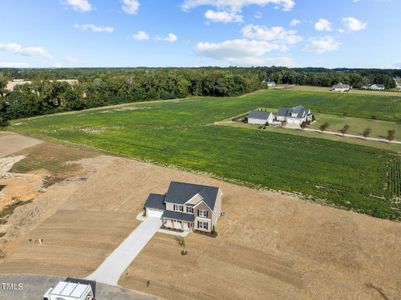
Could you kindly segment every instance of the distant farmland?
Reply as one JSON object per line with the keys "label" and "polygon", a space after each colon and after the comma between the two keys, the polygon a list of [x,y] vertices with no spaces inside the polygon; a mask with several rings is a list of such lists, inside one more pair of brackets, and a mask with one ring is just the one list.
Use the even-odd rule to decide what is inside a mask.
{"label": "distant farmland", "polygon": [[401,220],[400,205],[395,201],[399,188],[399,154],[392,152],[356,145],[321,139],[270,132],[210,125],[214,122],[229,118],[258,107],[269,107],[276,108],[301,104],[317,112],[338,115],[396,121],[401,120],[401,97],[348,94],[340,95],[321,92],[271,91],[238,98],[197,98],[185,100],[150,103],[139,103],[126,106],[85,111],[71,114],[47,116],[28,120],[19,120],[14,122],[11,129],[25,134],[72,142],[102,149],[118,154],[166,165],[172,165],[196,171],[206,172],[231,181],[238,181],[249,185],[284,191],[300,193],[312,199],[324,199],[327,203],[379,217]]}

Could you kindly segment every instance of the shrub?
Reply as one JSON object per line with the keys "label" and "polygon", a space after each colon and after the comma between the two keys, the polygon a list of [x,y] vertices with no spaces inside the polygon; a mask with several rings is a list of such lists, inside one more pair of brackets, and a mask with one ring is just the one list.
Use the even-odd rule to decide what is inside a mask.
{"label": "shrub", "polygon": [[389,141],[393,141],[395,137],[395,130],[388,130],[388,133],[387,138]]}
{"label": "shrub", "polygon": [[340,128],[340,132],[344,135],[349,131],[350,127],[350,125],[344,125],[344,126],[341,130]]}
{"label": "shrub", "polygon": [[326,122],[319,127],[319,129],[323,132],[324,131],[326,131],[329,126],[330,125]]}
{"label": "shrub", "polygon": [[366,128],[362,134],[364,138],[365,137],[366,138],[370,136],[368,135],[370,135],[372,130],[370,129],[372,128]]}

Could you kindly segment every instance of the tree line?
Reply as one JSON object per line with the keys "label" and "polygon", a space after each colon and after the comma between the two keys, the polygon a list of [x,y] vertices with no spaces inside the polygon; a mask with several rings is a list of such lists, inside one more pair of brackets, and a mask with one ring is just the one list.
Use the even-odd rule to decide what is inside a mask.
{"label": "tree line", "polygon": [[[209,67],[203,68],[84,68],[62,69],[0,69],[0,124],[4,123],[8,120],[66,111],[77,110],[129,102],[165,99],[182,98],[190,96],[236,96],[263,88],[263,81],[274,81],[279,84],[286,84],[307,85],[329,87],[340,82],[346,83],[358,88],[370,83],[379,83],[384,84],[388,90],[396,87],[394,77],[401,77],[401,70],[359,69],[290,68],[280,67],[259,67],[249,68],[231,67],[227,68]],[[31,84],[18,85],[13,91],[6,91],[7,82],[13,79],[31,80]],[[65,82],[58,82],[59,79],[77,79],[80,84],[72,85]]]}
{"label": "tree line", "polygon": [[[28,72],[29,76],[20,76],[16,78],[30,79],[32,83],[17,85],[13,91],[6,91],[6,85],[10,77],[4,75],[0,75],[0,118],[2,124],[8,120],[67,111],[78,110],[116,104],[151,100],[183,98],[190,96],[214,96],[218,97],[237,96],[263,88],[257,73],[250,71],[240,73],[222,69],[177,69],[124,71],[118,70],[80,70],[73,69],[65,71],[64,76],[55,76],[51,74],[63,74],[61,70],[56,70],[55,72],[42,70],[32,71],[36,76],[31,78],[32,74]],[[79,84],[74,84],[56,81],[60,78],[69,78],[72,73]]]}
{"label": "tree line", "polygon": [[262,77],[264,77],[279,84],[307,85],[313,86],[330,87],[338,83],[350,84],[354,88],[361,88],[366,85],[371,84],[384,84],[387,90],[396,88],[396,83],[393,77],[401,77],[401,70],[390,70],[368,69],[335,69],[307,68],[299,69],[277,68],[273,67],[271,68],[258,68],[258,72],[262,73]]}

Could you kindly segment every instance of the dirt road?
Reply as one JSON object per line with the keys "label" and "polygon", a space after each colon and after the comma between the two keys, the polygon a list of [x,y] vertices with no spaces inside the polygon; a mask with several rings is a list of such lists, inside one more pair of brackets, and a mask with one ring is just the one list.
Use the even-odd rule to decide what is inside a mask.
{"label": "dirt road", "polygon": [[4,157],[27,148],[37,145],[41,143],[39,140],[28,137],[22,136],[17,134],[9,133],[2,133],[0,136],[0,157]]}

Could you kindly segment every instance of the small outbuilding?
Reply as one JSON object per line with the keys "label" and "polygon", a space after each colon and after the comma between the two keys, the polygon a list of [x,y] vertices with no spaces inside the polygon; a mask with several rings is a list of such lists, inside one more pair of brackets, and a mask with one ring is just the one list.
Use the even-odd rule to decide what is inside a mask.
{"label": "small outbuilding", "polygon": [[273,123],[274,119],[274,116],[272,112],[267,112],[255,110],[253,111],[251,111],[248,116],[248,124],[252,124],[261,125],[269,124]]}

